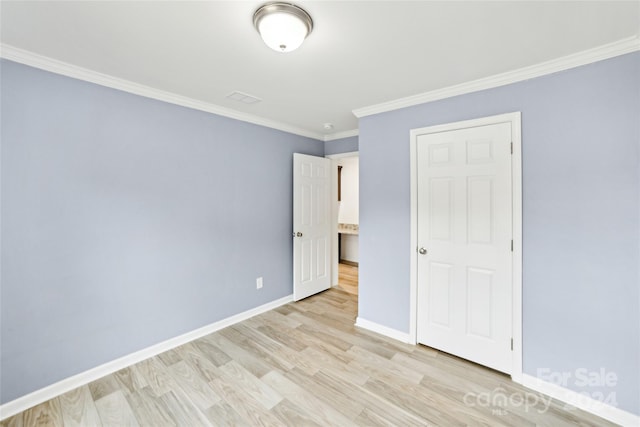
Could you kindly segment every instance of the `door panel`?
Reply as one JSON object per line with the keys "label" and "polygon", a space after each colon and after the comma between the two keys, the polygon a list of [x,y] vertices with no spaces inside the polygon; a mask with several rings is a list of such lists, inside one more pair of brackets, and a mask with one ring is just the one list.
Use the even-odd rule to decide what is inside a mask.
{"label": "door panel", "polygon": [[294,253],[293,257],[294,269],[294,300],[300,300],[330,287],[330,223],[329,219],[330,177],[329,173],[330,165],[329,159],[294,153],[294,210],[293,215]]}
{"label": "door panel", "polygon": [[431,264],[429,281],[430,283],[429,294],[431,322],[437,324],[442,327],[451,328],[451,287],[452,265],[439,263],[435,262]]}
{"label": "door panel", "polygon": [[431,224],[429,228],[431,239],[446,241],[451,241],[453,231],[452,229],[454,221],[453,218],[453,179],[449,177],[430,179],[430,191],[429,220]]}
{"label": "door panel", "polygon": [[492,300],[494,299],[492,286],[494,271],[470,267],[467,270],[467,305],[468,309],[467,326],[467,334],[490,339],[493,337],[492,330]]}
{"label": "door panel", "polygon": [[467,221],[468,242],[474,244],[487,244],[491,245],[493,242],[493,207],[494,203],[493,196],[493,177],[469,177],[467,180],[467,193],[468,197],[467,204],[468,208]]}
{"label": "door panel", "polygon": [[511,123],[501,123],[417,136],[418,246],[426,248],[426,253],[418,256],[418,284],[417,337],[419,342],[507,373],[511,371],[512,255],[511,250],[512,228],[511,154]]}

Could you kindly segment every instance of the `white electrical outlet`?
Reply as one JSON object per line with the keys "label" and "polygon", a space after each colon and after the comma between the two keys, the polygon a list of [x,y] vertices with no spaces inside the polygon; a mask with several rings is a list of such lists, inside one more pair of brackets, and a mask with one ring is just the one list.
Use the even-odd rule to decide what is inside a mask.
{"label": "white electrical outlet", "polygon": [[256,280],[256,289],[261,289],[263,286],[263,279],[262,277],[258,277]]}

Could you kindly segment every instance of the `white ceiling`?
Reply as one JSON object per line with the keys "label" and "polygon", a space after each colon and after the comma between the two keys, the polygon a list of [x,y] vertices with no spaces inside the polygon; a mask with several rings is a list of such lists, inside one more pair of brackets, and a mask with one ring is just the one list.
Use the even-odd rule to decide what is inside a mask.
{"label": "white ceiling", "polygon": [[[343,132],[358,128],[352,110],[454,85],[544,62],[640,34],[640,1],[558,1],[552,2],[530,1],[299,1],[295,2],[311,14],[316,27],[301,48],[283,55],[266,47],[252,26],[252,13],[264,2],[256,1],[139,1],[68,1],[1,1],[1,43],[112,76],[292,126],[319,135]],[[241,91],[262,99],[260,103],[248,105],[225,98],[233,91]],[[325,122],[334,123],[334,130],[322,129]]]}

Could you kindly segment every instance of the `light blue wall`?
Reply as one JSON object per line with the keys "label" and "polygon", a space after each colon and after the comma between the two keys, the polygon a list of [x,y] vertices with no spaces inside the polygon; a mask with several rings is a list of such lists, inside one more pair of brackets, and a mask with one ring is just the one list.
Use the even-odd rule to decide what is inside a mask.
{"label": "light blue wall", "polygon": [[[410,216],[409,133],[411,129],[516,111],[522,111],[523,165],[523,306],[524,372],[535,376],[540,368],[574,375],[566,386],[577,391],[615,393],[620,408],[640,415],[640,225],[640,53],[634,53],[571,70],[507,86],[362,118],[360,124],[360,259],[359,315],[363,318],[407,333],[409,329],[409,296]],[[581,388],[575,383],[575,370],[581,368],[594,371],[603,368],[618,375],[616,388]]]}
{"label": "light blue wall", "polygon": [[[6,402],[70,376],[154,344],[292,293],[292,152],[324,155],[323,142],[152,100],[5,61],[1,62],[1,196],[2,200],[1,347],[1,402]],[[264,288],[257,292],[254,279],[264,276]]]}
{"label": "light blue wall", "polygon": [[326,141],[324,144],[325,155],[329,155],[345,153],[356,152],[358,151],[358,136],[354,136],[352,137],[343,138],[330,141]]}

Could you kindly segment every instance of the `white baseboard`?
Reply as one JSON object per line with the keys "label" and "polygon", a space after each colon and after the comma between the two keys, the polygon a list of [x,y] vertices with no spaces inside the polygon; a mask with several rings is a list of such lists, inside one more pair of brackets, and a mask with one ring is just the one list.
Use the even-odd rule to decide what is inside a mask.
{"label": "white baseboard", "polygon": [[356,320],[355,326],[380,334],[404,343],[415,344],[410,338],[409,334],[376,323],[359,317]]}
{"label": "white baseboard", "polygon": [[279,299],[229,317],[138,351],[75,375],[35,391],[0,406],[0,420],[2,420],[88,383],[149,358],[212,333],[252,317],[293,301],[293,295],[289,295]]}
{"label": "white baseboard", "polygon": [[552,383],[544,381],[532,375],[522,374],[522,385],[528,388],[546,395],[558,400],[566,403],[571,406],[578,408],[625,427],[640,426],[640,416],[601,402],[590,397]]}
{"label": "white baseboard", "polygon": [[[535,377],[522,373],[517,382],[530,389],[541,393],[568,404],[568,405],[578,408],[625,427],[636,427],[640,426],[640,416],[601,402],[592,398],[555,384],[543,381]],[[410,335],[365,319],[357,317],[355,326],[380,334],[405,343],[416,344],[410,339]]]}

